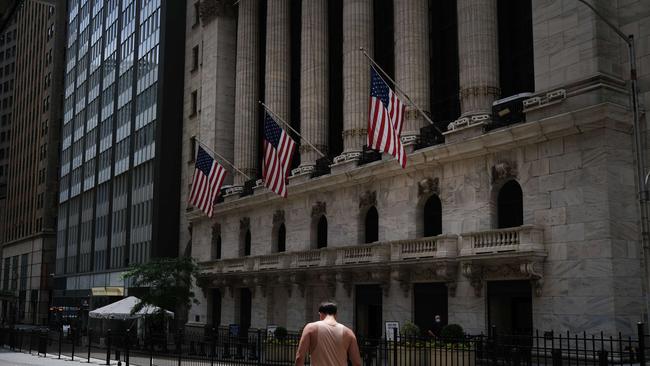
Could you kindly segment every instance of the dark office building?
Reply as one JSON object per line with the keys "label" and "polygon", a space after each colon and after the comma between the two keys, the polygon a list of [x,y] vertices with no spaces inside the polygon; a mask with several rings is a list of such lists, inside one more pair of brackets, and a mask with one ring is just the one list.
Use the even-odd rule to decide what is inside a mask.
{"label": "dark office building", "polygon": [[183,74],[185,26],[185,1],[173,0],[68,0],[68,10],[61,157],[54,305],[80,309],[82,319],[86,311],[116,300],[129,292],[120,274],[131,264],[146,262],[153,257],[177,256],[180,177],[180,162]]}
{"label": "dark office building", "polygon": [[11,14],[11,20],[0,41],[0,142],[0,195],[4,194],[4,206],[0,207],[2,226],[0,230],[0,241],[2,248],[2,308],[0,316],[3,322],[16,323],[44,324],[48,319],[48,306],[51,301],[51,275],[54,271],[54,262],[58,177],[59,131],[61,119],[65,14],[65,1],[58,0],[47,3],[31,1],[18,2]]}

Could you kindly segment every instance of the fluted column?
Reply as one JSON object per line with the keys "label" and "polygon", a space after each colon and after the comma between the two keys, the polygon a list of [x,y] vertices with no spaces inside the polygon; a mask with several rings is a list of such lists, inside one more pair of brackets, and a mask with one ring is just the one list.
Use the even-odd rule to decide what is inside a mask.
{"label": "fluted column", "polygon": [[372,0],[344,0],[343,5],[343,117],[343,130],[344,154],[361,151],[362,147],[366,142],[370,84],[370,71],[368,62],[364,55],[359,51],[359,47],[364,47],[369,55],[373,55],[373,9]]}
{"label": "fluted column", "polygon": [[[328,142],[329,100],[329,88],[328,79],[329,75],[328,42],[328,7],[327,0],[302,0],[301,60],[301,110],[301,133],[323,153],[327,154]],[[301,166],[313,166],[320,155],[306,144],[301,144]]]}
{"label": "fluted column", "polygon": [[291,120],[290,111],[291,72],[290,25],[290,0],[272,0],[267,2],[266,58],[265,75],[265,102],[271,110],[289,124]]}
{"label": "fluted column", "polygon": [[[258,49],[258,21],[259,5],[258,0],[240,0],[237,31],[237,41],[235,117],[235,165],[246,174],[253,178],[257,177],[257,149],[258,131],[257,127],[258,115],[258,64],[259,60]],[[242,185],[247,179],[240,174],[236,172],[235,185]]]}
{"label": "fluted column", "polygon": [[497,13],[497,0],[457,0],[458,22],[460,85],[461,117],[465,117],[480,114],[490,114],[492,102],[499,96],[498,32]]}
{"label": "fluted column", "polygon": [[[394,1],[395,77],[395,81],[423,111],[430,111],[430,88],[429,39],[428,16],[428,0]],[[405,116],[405,122],[402,132],[402,138],[419,135],[419,129],[429,124],[414,107],[408,107]]]}

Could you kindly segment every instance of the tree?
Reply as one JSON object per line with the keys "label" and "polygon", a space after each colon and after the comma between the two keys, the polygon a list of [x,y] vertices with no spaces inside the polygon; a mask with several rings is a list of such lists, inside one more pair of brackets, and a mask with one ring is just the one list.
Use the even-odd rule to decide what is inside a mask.
{"label": "tree", "polygon": [[149,290],[142,293],[140,297],[142,301],[131,310],[133,314],[147,305],[153,305],[164,309],[176,311],[182,308],[188,309],[192,303],[199,304],[191,287],[195,283],[199,271],[196,263],[191,257],[179,257],[177,258],[158,258],[145,263],[131,265],[127,271],[123,274],[123,278],[129,280],[132,287],[146,288]]}

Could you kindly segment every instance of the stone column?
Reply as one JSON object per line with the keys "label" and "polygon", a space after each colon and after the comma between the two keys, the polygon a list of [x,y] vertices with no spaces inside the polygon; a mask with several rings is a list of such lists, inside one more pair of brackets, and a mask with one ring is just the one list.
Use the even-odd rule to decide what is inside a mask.
{"label": "stone column", "polygon": [[[301,107],[300,112],[301,134],[326,155],[328,146],[329,92],[328,25],[328,9],[327,0],[302,0],[301,60]],[[307,144],[302,143],[301,148],[301,166],[306,167],[313,166],[320,155]]]}
{"label": "stone column", "polygon": [[457,0],[458,24],[459,58],[460,84],[461,118],[479,115],[490,115],[492,103],[499,95],[498,31],[497,14],[497,0]]}
{"label": "stone column", "polygon": [[[394,1],[394,23],[395,29],[394,33],[395,47],[395,81],[423,111],[430,111],[430,89],[429,36],[428,13],[428,0],[423,0]],[[414,107],[407,107],[404,124],[401,135],[403,141],[412,141],[420,132],[420,128],[429,124]]]}
{"label": "stone column", "polygon": [[[267,2],[266,58],[265,62],[265,102],[272,111],[289,124],[291,120],[290,111],[291,82],[290,17],[290,0],[273,0]],[[284,128],[279,120],[278,123]]]}
{"label": "stone column", "polygon": [[343,154],[349,159],[362,150],[362,146],[366,144],[370,85],[370,70],[368,61],[358,48],[363,47],[369,55],[373,55],[373,5],[372,0],[345,0],[343,4],[343,91],[344,95],[343,110],[343,132],[344,150]]}
{"label": "stone column", "polygon": [[[257,126],[258,118],[258,76],[258,36],[259,30],[258,19],[259,5],[258,0],[240,0],[237,33],[237,44],[235,108],[235,154],[234,164],[241,170],[252,178],[257,177],[257,154],[258,132]],[[234,183],[241,186],[246,181],[246,177],[236,172]]]}

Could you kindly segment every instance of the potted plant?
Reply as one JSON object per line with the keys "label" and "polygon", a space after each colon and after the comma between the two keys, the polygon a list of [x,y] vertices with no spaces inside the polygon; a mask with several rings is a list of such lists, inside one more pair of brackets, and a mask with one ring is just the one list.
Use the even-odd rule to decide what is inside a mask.
{"label": "potted plant", "polygon": [[465,336],[463,328],[457,324],[448,324],[441,329],[440,337],[432,342],[430,350],[430,358],[431,364],[443,364],[449,366],[475,366],[475,358],[472,350],[469,344],[465,342]]}

